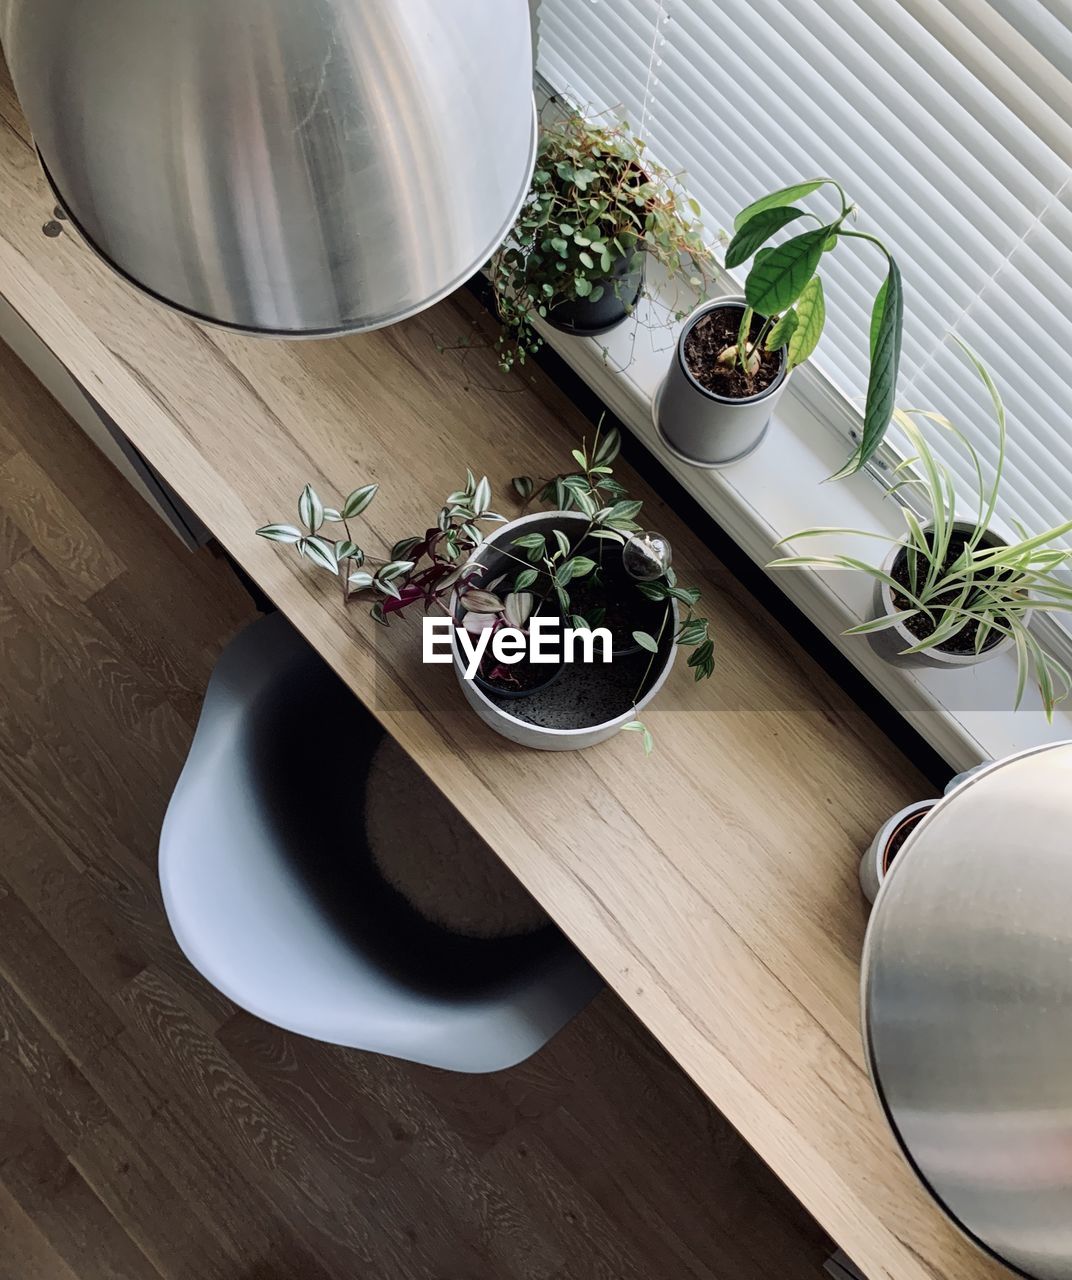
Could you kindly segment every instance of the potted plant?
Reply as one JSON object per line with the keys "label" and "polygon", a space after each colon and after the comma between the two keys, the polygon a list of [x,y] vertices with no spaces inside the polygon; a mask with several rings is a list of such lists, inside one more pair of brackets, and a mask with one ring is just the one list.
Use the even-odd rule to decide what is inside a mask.
{"label": "potted plant", "polygon": [[710,254],[704,242],[698,204],[686,195],[675,178],[646,154],[645,144],[623,123],[613,124],[576,113],[543,124],[532,188],[510,234],[489,262],[493,298],[504,330],[496,345],[504,371],[523,363],[542,343],[533,323],[537,315],[565,332],[582,335],[601,334],[623,321],[631,313],[642,292],[646,257],[651,256],[673,276],[687,278],[694,289],[703,291]]}
{"label": "potted plant", "polygon": [[[465,487],[449,494],[432,529],[397,541],[384,556],[374,557],[357,544],[351,524],[375,498],[376,484],[356,488],[338,508],[327,508],[309,485],[298,498],[298,524],[269,524],[256,531],[265,539],[293,546],[303,557],[340,578],[345,602],[359,595],[373,595],[372,617],[385,625],[411,605],[452,618],[453,662],[466,698],[485,722],[511,740],[547,750],[591,746],[624,729],[640,733],[646,751],[651,749],[652,737],[638,715],[664,685],[679,645],[692,649],[688,661],[698,681],[712,676],[714,659],[708,621],[695,613],[700,591],[677,584],[667,541],[637,524],[643,503],[630,498],[612,474],[620,438],[613,428],[572,452],[576,467],[537,486],[529,477],[516,477],[512,486],[527,505],[537,493],[555,509],[509,521],[491,509],[491,484],[469,472]],[[543,669],[524,650],[509,664],[496,660],[480,634],[506,625],[526,636],[537,617],[568,623],[581,635],[605,626],[610,635],[611,662],[553,663]],[[325,532],[330,525],[340,525],[335,538]],[[486,536],[480,525],[498,525]]]}
{"label": "potted plant", "polygon": [[[678,338],[675,357],[656,397],[655,418],[661,437],[675,455],[695,465],[714,469],[743,459],[760,444],[791,371],[810,356],[819,341],[826,319],[824,292],[818,268],[824,254],[836,250],[843,239],[863,240],[877,247],[886,258],[887,274],[873,304],[870,337],[870,370],[861,443],[839,475],[859,470],[878,448],[893,412],[904,313],[900,274],[891,253],[878,238],[849,225],[857,210],[834,179],[816,178],[772,192],[743,209],[734,220],[734,234],[726,249],[725,266],[731,269],[753,259],[742,294],[724,296],[701,304],[687,319]],[[841,212],[830,221],[796,204],[826,184],[834,187],[841,202]],[[766,245],[776,233],[801,220],[816,224],[775,246]]]}
{"label": "potted plant", "polygon": [[[786,542],[827,535],[871,536],[892,543],[880,566],[846,555],[801,555],[777,559],[769,567],[813,566],[853,569],[868,573],[874,581],[873,617],[845,633],[868,635],[883,655],[896,662],[954,666],[977,663],[1013,646],[1019,666],[1015,705],[1019,708],[1028,677],[1034,673],[1048,719],[1069,688],[1069,674],[1062,664],[1044,651],[1028,627],[1034,609],[1072,611],[1072,588],[1062,574],[1072,560],[1072,549],[1053,545],[1072,531],[1072,520],[1032,537],[1021,526],[1019,541],[1003,537],[992,528],[1002,479],[1006,449],[1006,415],[999,391],[979,358],[960,342],[987,389],[997,420],[997,463],[991,484],[984,484],[982,459],[965,435],[943,416],[925,411],[895,411],[894,418],[916,453],[896,468],[899,481],[894,492],[905,490],[922,495],[930,516],[922,521],[909,506],[902,507],[908,534],[901,540],[861,530],[814,528],[795,533]],[[958,518],[955,482],[948,468],[939,461],[916,421],[922,417],[950,433],[967,455],[978,482],[972,518]]]}
{"label": "potted plant", "polygon": [[913,803],[894,814],[881,828],[861,859],[859,874],[861,889],[867,901],[874,904],[881,886],[888,874],[895,859],[910,836],[937,803],[937,798]]}

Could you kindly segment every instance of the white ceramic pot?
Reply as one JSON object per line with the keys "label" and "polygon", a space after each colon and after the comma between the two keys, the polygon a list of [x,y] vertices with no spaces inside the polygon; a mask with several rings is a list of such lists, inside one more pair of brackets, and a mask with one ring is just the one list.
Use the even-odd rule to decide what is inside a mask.
{"label": "white ceramic pot", "polygon": [[882,883],[890,871],[889,849],[890,845],[906,824],[918,820],[919,814],[925,814],[939,802],[936,798],[912,804],[893,815],[881,828],[863,856],[860,864],[859,875],[862,892],[869,903],[874,903]]}
{"label": "white ceramic pot", "polygon": [[[486,724],[502,736],[517,744],[543,750],[572,750],[593,746],[617,734],[625,724],[640,717],[644,709],[661,690],[675,661],[677,648],[672,638],[678,628],[677,604],[672,601],[674,613],[670,642],[655,660],[652,683],[642,698],[633,706],[610,720],[581,728],[551,727],[532,723],[499,706],[472,681],[464,679],[464,667],[456,633],[453,639],[454,669],[467,702]],[[529,515],[503,525],[493,532],[474,555],[473,560],[492,565],[489,571],[492,577],[499,571],[493,560],[496,544],[506,544],[526,531],[550,534],[557,527],[576,538],[589,522],[581,513],[561,511]],[[458,615],[457,596],[452,599],[452,616]],[[563,681],[571,674],[568,668]]]}
{"label": "white ceramic pot", "polygon": [[[903,650],[918,643],[919,639],[904,625],[898,623],[882,631],[871,633],[868,637],[874,649],[887,661],[906,666],[958,667],[975,665],[994,657],[1014,643],[1012,636],[1005,636],[979,654],[947,652],[936,648],[913,654],[905,654]],[[890,616],[898,612],[894,608],[891,589],[885,582],[875,578],[873,597],[873,617]],[[905,545],[902,541],[891,549],[881,567],[887,575],[891,573]],[[998,535],[987,531],[980,543],[981,548],[989,548],[1006,544]],[[974,527],[970,522],[957,521],[953,527],[959,532],[970,533]]]}
{"label": "white ceramic pot", "polygon": [[745,302],[743,295],[726,295],[702,304],[686,319],[677,343],[674,357],[656,396],[653,409],[654,424],[663,442],[676,457],[693,465],[713,469],[730,465],[748,456],[762,442],[774,409],[788,382],[789,375],[784,347],[781,353],[781,366],[774,383],[756,395],[741,400],[723,396],[706,389],[689,370],[685,356],[685,345],[690,332],[703,317],[716,310],[731,307],[740,312]]}

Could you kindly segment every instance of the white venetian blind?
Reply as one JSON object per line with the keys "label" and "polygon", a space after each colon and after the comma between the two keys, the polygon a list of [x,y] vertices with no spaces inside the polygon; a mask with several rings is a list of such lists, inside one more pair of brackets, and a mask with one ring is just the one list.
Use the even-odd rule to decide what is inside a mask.
{"label": "white venetian blind", "polygon": [[[838,179],[861,208],[860,227],[880,234],[895,252],[904,276],[907,309],[898,403],[940,409],[968,430],[986,460],[994,460],[993,428],[980,387],[946,337],[954,331],[981,353],[1002,389],[1011,418],[1004,510],[1037,532],[1072,515],[1072,0],[539,0],[539,69],[551,84],[580,105],[621,109],[665,165],[684,170],[712,231],[730,227],[738,209],[772,188],[823,173]],[[870,304],[881,278],[880,256],[858,241],[823,260],[829,322],[815,360],[843,391],[862,405]]]}

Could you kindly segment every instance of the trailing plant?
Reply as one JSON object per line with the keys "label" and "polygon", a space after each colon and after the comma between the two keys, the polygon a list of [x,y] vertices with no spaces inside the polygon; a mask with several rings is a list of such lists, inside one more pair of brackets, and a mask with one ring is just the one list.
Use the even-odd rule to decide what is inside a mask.
{"label": "trailing plant", "polygon": [[[612,464],[621,446],[617,430],[597,431],[591,449],[584,442],[572,455],[577,468],[542,483],[538,496],[554,510],[576,510],[588,518],[582,532],[571,539],[559,530],[550,538],[533,533],[519,535],[509,547],[496,542],[496,550],[515,564],[488,587],[473,581],[486,567],[472,558],[485,541],[480,525],[503,522],[507,518],[491,509],[492,493],[488,479],[468,471],[465,486],[448,495],[431,529],[396,541],[383,557],[370,554],[359,544],[353,522],[366,511],[378,492],[377,484],[366,484],[352,491],[337,509],[325,506],[314,489],[306,484],[298,499],[298,523],[272,523],[255,530],[259,537],[293,547],[302,558],[339,578],[346,603],[360,594],[372,598],[371,616],[382,625],[411,606],[450,613],[454,592],[464,625],[472,629],[508,624],[524,630],[533,613],[550,606],[578,630],[601,625],[598,609],[583,617],[571,601],[571,585],[587,578],[599,584],[605,547],[620,552],[642,528],[637,522],[643,503],[632,499],[614,478]],[[674,643],[693,649],[687,661],[697,680],[710,678],[714,669],[714,648],[707,619],[695,614],[701,593],[695,588],[680,587],[669,563],[649,563],[644,580],[635,580],[639,597],[666,604],[656,633],[633,631],[634,642],[652,655],[640,684],[641,690],[673,618],[673,600],[685,606],[686,615],[674,634]],[[518,476],[512,482],[515,493],[528,505],[538,488],[530,477]],[[641,732],[646,750],[651,750],[651,735],[639,720],[624,727]]]}
{"label": "trailing plant", "polygon": [[[843,476],[860,470],[879,447],[893,415],[903,327],[903,296],[900,272],[890,251],[878,237],[851,227],[857,211],[838,182],[830,178],[814,178],[774,191],[744,208],[734,220],[734,235],[726,248],[725,264],[730,270],[753,258],[744,286],[746,306],[736,343],[726,348],[719,357],[725,364],[737,363],[749,379],[758,371],[760,350],[775,351],[785,345],[789,369],[805,361],[816,348],[825,325],[826,313],[822,278],[817,272],[824,254],[835,250],[843,239],[863,240],[878,248],[886,260],[886,276],[873,302],[869,338],[870,366],[862,433],[856,450],[837,476]],[[830,221],[796,204],[824,186],[833,186],[842,205],[839,214]],[[771,248],[766,242],[780,230],[801,219],[818,224]],[[763,319],[753,338],[754,317]]]}
{"label": "trailing plant", "polygon": [[636,269],[646,253],[703,296],[712,260],[704,239],[699,207],[670,172],[650,159],[643,140],[635,136],[625,122],[612,124],[577,113],[543,123],[531,191],[508,237],[489,262],[490,279],[502,332],[497,344],[501,368],[506,372],[538,350],[542,342],[532,322],[562,302],[578,300],[599,301],[607,290],[621,289],[614,275],[626,259],[628,271]]}
{"label": "trailing plant", "polygon": [[[896,611],[850,628],[845,634],[871,634],[901,623],[920,638],[902,652],[910,654],[958,644],[977,654],[1004,637],[1011,637],[1017,652],[1018,672],[1015,706],[1019,708],[1029,675],[1034,674],[1048,719],[1069,690],[1072,680],[1066,667],[1042,648],[1029,629],[1029,617],[1038,609],[1072,612],[1072,590],[1066,572],[1072,562],[1072,550],[1052,544],[1072,532],[1072,519],[1033,537],[1018,523],[1019,542],[987,546],[1001,486],[1006,454],[1006,412],[997,386],[978,357],[960,342],[988,392],[997,422],[997,463],[992,482],[985,483],[981,458],[965,434],[943,415],[921,410],[895,410],[894,418],[916,453],[895,468],[900,478],[891,493],[905,489],[921,494],[931,518],[925,523],[907,506],[901,507],[906,524],[902,581],[869,563],[847,555],[800,555],[774,560],[769,568],[804,566],[861,570],[890,588]],[[939,461],[920,427],[921,418],[950,433],[967,455],[976,480],[975,511],[967,537],[958,532],[956,494],[952,472]],[[897,539],[864,530],[813,527],[792,535],[786,542],[827,535],[875,536],[895,546]]]}
{"label": "trailing plant", "polygon": [[[606,545],[626,549],[631,536],[642,532],[638,519],[644,503],[630,498],[621,484],[613,478],[612,464],[620,449],[620,437],[616,427],[604,431],[599,427],[590,448],[585,440],[571,455],[577,468],[542,482],[537,496],[556,510],[577,510],[588,521],[572,539],[558,529],[551,538],[539,533],[525,533],[512,541],[528,562],[514,576],[513,591],[533,591],[555,600],[561,611],[578,629],[600,626],[602,616],[587,617],[573,610],[570,584],[602,571],[602,550]],[[673,624],[673,600],[684,606],[686,614],[674,637],[675,643],[692,649],[687,662],[697,680],[710,678],[714,669],[714,648],[708,620],[694,614],[701,597],[698,588],[680,586],[670,563],[651,561],[645,578],[635,578],[635,590],[644,599],[666,604],[657,634],[634,630],[632,639],[655,658],[667,627]],[[532,477],[520,476],[511,481],[516,493],[527,503],[538,490]],[[593,542],[599,549],[596,560],[582,551]]]}
{"label": "trailing plant", "polygon": [[[505,521],[505,517],[491,510],[491,486],[486,476],[477,481],[469,469],[465,487],[449,494],[437,516],[435,525],[422,535],[407,536],[394,543],[386,556],[371,556],[354,539],[351,523],[368,508],[380,486],[370,483],[353,490],[338,509],[324,506],[315,490],[306,484],[298,499],[299,525],[273,523],[256,530],[257,535],[275,542],[293,546],[299,555],[340,578],[345,603],[357,594],[369,593],[375,598],[370,615],[380,624],[389,625],[390,614],[400,613],[409,605],[419,604],[427,611],[437,607],[447,611],[446,602],[455,589],[465,593],[470,608],[480,608],[482,592],[468,590],[468,579],[482,570],[468,560],[484,539],[478,525]],[[342,526],[335,530],[340,536],[328,536],[327,525]]]}

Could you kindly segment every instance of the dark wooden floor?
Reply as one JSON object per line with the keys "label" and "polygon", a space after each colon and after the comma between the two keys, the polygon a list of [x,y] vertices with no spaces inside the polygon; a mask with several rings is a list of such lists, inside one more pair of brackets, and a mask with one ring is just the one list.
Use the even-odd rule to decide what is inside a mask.
{"label": "dark wooden floor", "polygon": [[606,995],[530,1063],[495,1077],[461,1077],[297,1039],[240,1012],[190,971],[170,938],[156,889],[155,848],[160,821],[188,744],[208,672],[225,642],[253,613],[225,564],[206,553],[189,555],[0,344],[0,1275],[6,1280],[484,1280],[685,1280],[817,1280],[826,1250],[822,1234],[614,999]]}

